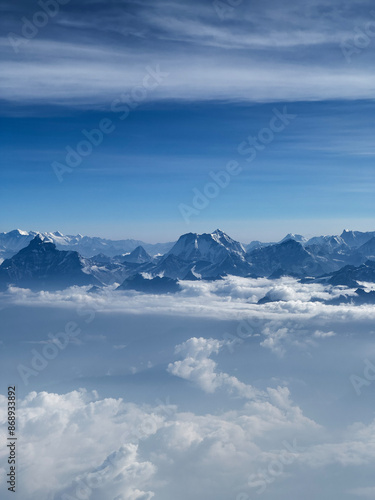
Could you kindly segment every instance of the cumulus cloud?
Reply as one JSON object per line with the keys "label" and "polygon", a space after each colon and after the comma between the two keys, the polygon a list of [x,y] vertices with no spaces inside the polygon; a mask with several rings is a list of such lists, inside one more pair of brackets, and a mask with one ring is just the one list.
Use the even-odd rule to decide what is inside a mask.
{"label": "cumulus cloud", "polygon": [[[325,440],[328,436],[314,421],[304,416],[301,410],[291,402],[288,388],[268,388],[268,399],[259,397],[247,402],[240,409],[201,414],[197,411],[179,411],[177,407],[169,405],[141,406],[111,398],[100,399],[97,394],[81,390],[65,394],[31,393],[19,403],[19,436],[22,441],[22,451],[19,455],[19,498],[47,500],[52,498],[56,500],[89,498],[95,500],[148,500],[160,497],[170,500],[180,491],[179,499],[188,500],[192,497],[203,500],[212,491],[219,500],[235,497],[239,487],[247,485],[248,494],[255,494],[249,484],[250,478],[286,453],[290,464],[295,461],[309,471],[332,465],[347,467],[356,467],[375,463],[375,450],[373,445],[374,425],[357,424],[345,430],[340,441]],[[1,397],[0,422],[3,431],[5,426],[5,397]],[[288,475],[295,476],[297,469],[289,464]],[[370,489],[358,489],[355,494],[368,494]],[[289,498],[287,493],[279,489],[279,498]],[[4,488],[5,469],[1,470],[1,484]],[[1,459],[5,458],[5,451],[1,450]]]}
{"label": "cumulus cloud", "polygon": [[287,387],[267,388],[267,391],[261,391],[249,385],[243,383],[237,378],[226,373],[217,370],[217,364],[209,357],[213,354],[217,354],[223,346],[225,342],[220,342],[214,339],[192,338],[184,343],[176,347],[176,354],[183,354],[185,358],[181,361],[177,361],[168,365],[168,371],[175,376],[191,381],[207,393],[212,393],[221,388],[227,389],[228,393],[231,395],[250,400],[246,407],[253,413],[258,413],[260,409],[264,413],[271,412],[275,417],[278,412],[280,417],[284,414],[288,416],[288,420],[295,426],[300,418],[300,423],[307,423],[313,426],[314,422],[304,417],[301,410],[297,407],[295,407],[290,399],[290,393]]}
{"label": "cumulus cloud", "polygon": [[[241,477],[246,479],[246,475],[256,464],[272,434],[280,439],[294,432],[307,433],[318,428],[314,422],[302,416],[299,410],[291,411],[288,390],[270,390],[270,402],[259,401],[246,404],[241,410],[202,415],[194,412],[179,412],[175,406],[141,406],[111,398],[99,399],[97,394],[82,390],[62,395],[32,392],[19,403],[18,434],[22,443],[22,451],[19,455],[19,498],[45,500],[50,499],[59,500],[68,498],[117,499],[148,500],[158,495],[171,500],[180,483],[187,483],[194,472],[196,498],[205,498],[207,478],[218,483],[218,498],[227,498]],[[191,490],[181,491],[180,498],[191,498]],[[2,410],[1,425],[4,430],[6,415]],[[230,473],[227,479],[219,477],[224,470]],[[2,484],[6,480],[2,469]],[[5,408],[3,396],[1,408]],[[0,456],[6,457],[3,449]]]}
{"label": "cumulus cloud", "polygon": [[[139,408],[124,404],[122,400],[108,399],[99,400],[96,393],[89,393],[81,389],[64,395],[31,392],[24,400],[20,401],[18,411],[18,434],[22,443],[22,450],[19,454],[20,475],[19,494],[25,498],[61,498],[62,493],[79,495],[86,491],[87,498],[100,499],[106,491],[111,499],[121,493],[135,500],[152,498],[151,492],[143,491],[143,487],[156,471],[150,462],[139,460],[137,442],[139,438],[138,433],[145,437],[150,432],[155,432],[160,419],[154,417],[155,430],[142,426],[148,414]],[[5,422],[5,414],[1,418],[3,429]],[[88,490],[92,490],[93,494],[88,495]]]}
{"label": "cumulus cloud", "polygon": [[106,494],[118,500],[124,499],[135,500],[149,500],[154,497],[154,493],[150,491],[143,491],[137,488],[148,484],[155,473],[156,469],[152,463],[148,462],[140,462],[138,454],[138,446],[134,444],[127,444],[122,446],[116,451],[110,454],[100,466],[92,471],[81,474],[72,482],[72,484],[55,495],[55,499],[57,500],[67,495],[73,497],[85,496],[94,500],[101,500]]}
{"label": "cumulus cloud", "polygon": [[205,391],[209,393],[215,392],[220,386],[228,389],[230,393],[233,393],[241,397],[250,398],[254,397],[258,392],[250,386],[240,382],[237,378],[221,372],[216,373],[217,363],[210,358],[213,353],[217,354],[224,344],[224,342],[214,339],[196,338],[192,338],[184,343],[176,347],[176,353],[184,355],[184,359],[169,364],[168,371],[172,374],[181,378],[194,382]]}
{"label": "cumulus cloud", "polygon": [[301,461],[312,467],[323,467],[334,464],[339,464],[343,466],[364,466],[373,463],[375,459],[375,419],[367,425],[361,423],[357,423],[351,426],[346,430],[344,439],[340,442],[319,444],[311,447],[300,457]]}

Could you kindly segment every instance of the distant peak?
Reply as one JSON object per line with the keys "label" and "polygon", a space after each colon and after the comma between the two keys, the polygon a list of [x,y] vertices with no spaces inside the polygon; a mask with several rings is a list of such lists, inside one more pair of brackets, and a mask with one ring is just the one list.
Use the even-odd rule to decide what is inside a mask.
{"label": "distant peak", "polygon": [[225,232],[220,229],[216,229],[213,233],[210,234],[213,236],[217,236],[221,237],[223,236],[227,236]]}
{"label": "distant peak", "polygon": [[26,231],[20,230],[21,229],[17,229],[10,231],[5,234],[16,234],[24,236],[28,236],[30,234]]}
{"label": "distant peak", "polygon": [[284,239],[278,244],[281,245],[298,246],[302,246],[300,241],[298,241],[292,238],[287,238],[289,239]]}
{"label": "distant peak", "polygon": [[39,234],[38,233],[30,243],[29,246],[32,247],[39,246],[44,243],[44,238]]}
{"label": "distant peak", "polygon": [[299,234],[292,233],[288,233],[280,242],[281,243],[283,243],[289,240],[293,240],[297,242],[302,243],[307,241],[305,237]]}

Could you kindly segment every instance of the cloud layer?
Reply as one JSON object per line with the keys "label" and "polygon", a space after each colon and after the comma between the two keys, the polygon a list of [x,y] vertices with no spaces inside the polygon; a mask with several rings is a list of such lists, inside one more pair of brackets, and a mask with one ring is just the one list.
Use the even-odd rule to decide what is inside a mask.
{"label": "cloud layer", "polygon": [[[62,325],[75,319],[83,331],[24,388],[19,380],[20,398],[18,402],[19,466],[18,498],[34,500],[101,499],[111,500],[202,499],[212,496],[220,500],[248,500],[258,493],[268,500],[287,500],[293,488],[298,498],[307,482],[314,485],[305,494],[306,499],[341,497],[346,500],[369,495],[375,458],[372,398],[374,370],[364,359],[374,360],[373,339],[374,306],[328,306],[316,299],[329,299],[342,293],[342,289],[300,283],[288,277],[275,281],[229,277],[216,282],[185,282],[181,293],[167,297],[109,290],[101,294],[88,294],[85,288],[75,288],[55,293],[33,293],[27,290],[13,289],[0,297],[1,313],[13,334],[12,343],[5,336],[1,351],[4,370],[20,361],[29,366],[33,349],[38,351],[62,341],[43,334],[44,324]],[[6,428],[6,398],[1,396],[0,424],[3,440]],[[269,292],[279,301],[261,305],[256,302]],[[4,488],[6,451],[1,448],[1,481]],[[31,330],[24,322],[29,317],[38,328]],[[60,390],[64,383],[76,390]]]}
{"label": "cloud layer", "polygon": [[[356,423],[341,431],[332,440],[326,429],[310,418],[293,402],[288,387],[269,387],[264,391],[256,391],[236,378],[218,370],[217,364],[210,358],[223,348],[223,343],[212,339],[192,338],[176,348],[176,355],[183,356],[183,361],[174,361],[167,369],[172,375],[194,382],[199,389],[209,394],[225,388],[227,395],[222,401],[235,396],[242,403],[235,409],[218,411],[214,413],[201,413],[198,409],[183,412],[176,406],[161,402],[156,405],[141,405],[114,398],[102,398],[94,391],[90,393],[82,389],[65,394],[41,393],[32,392],[18,403],[18,435],[20,439],[18,498],[45,500],[75,499],[110,500],[149,500],[154,497],[172,500],[179,490],[181,499],[204,499],[212,492],[217,499],[236,498],[248,498],[256,492],[262,493],[277,480],[281,482],[287,478],[297,481],[317,470],[332,467],[358,468],[373,465],[375,460],[375,420],[368,424]],[[4,439],[6,423],[6,397],[0,396],[0,423]],[[358,488],[344,494],[367,495],[372,488]],[[282,487],[277,487],[277,495],[268,498],[285,498]],[[2,488],[5,482],[5,469],[1,469]],[[3,449],[0,456],[5,459],[5,453]]]}
{"label": "cloud layer", "polygon": [[[371,3],[366,1],[354,4],[341,0],[330,3],[315,1],[306,6],[293,0],[276,6],[274,2],[251,3],[243,1],[236,8],[227,8],[224,17],[214,8],[215,2],[135,2],[91,3],[89,12],[85,1],[68,4],[29,40],[22,38],[15,54],[9,36],[22,36],[23,14],[31,20],[36,11],[26,4],[15,7],[4,4],[6,29],[14,35],[4,36],[1,41],[3,57],[1,65],[5,82],[3,98],[9,101],[62,103],[89,107],[108,105],[115,98],[141,84],[148,65],[159,64],[169,75],[161,86],[147,96],[147,100],[172,99],[192,100],[215,99],[253,101],[350,99],[372,98],[373,69],[366,62],[371,55],[374,31],[372,23]],[[349,49],[345,52],[341,46],[346,43]],[[28,86],[23,83],[26,76]]]}

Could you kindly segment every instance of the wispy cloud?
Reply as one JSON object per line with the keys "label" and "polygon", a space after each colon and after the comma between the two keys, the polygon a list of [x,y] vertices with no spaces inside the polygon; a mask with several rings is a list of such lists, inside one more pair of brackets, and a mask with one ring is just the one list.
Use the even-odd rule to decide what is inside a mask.
{"label": "wispy cloud", "polygon": [[[373,97],[372,82],[375,70],[366,62],[371,53],[371,47],[363,54],[355,66],[348,65],[341,54],[340,42],[353,33],[355,26],[365,21],[371,9],[367,2],[359,3],[355,9],[343,0],[332,3],[329,8],[323,3],[315,2],[307,8],[292,1],[278,6],[267,4],[257,5],[244,2],[226,23],[218,19],[211,4],[170,2],[145,3],[129,2],[113,3],[104,5],[100,2],[90,4],[90,12],[86,12],[87,4],[67,5],[45,30],[22,47],[19,54],[14,54],[6,36],[1,39],[2,55],[1,67],[5,84],[3,98],[10,101],[63,103],[70,105],[79,103],[88,107],[106,104],[116,93],[130,89],[146,65],[156,61],[171,73],[167,83],[150,98],[154,100],[165,99],[216,99],[254,101],[348,99],[364,99]],[[6,21],[13,31],[22,29],[22,20],[19,12]]]}

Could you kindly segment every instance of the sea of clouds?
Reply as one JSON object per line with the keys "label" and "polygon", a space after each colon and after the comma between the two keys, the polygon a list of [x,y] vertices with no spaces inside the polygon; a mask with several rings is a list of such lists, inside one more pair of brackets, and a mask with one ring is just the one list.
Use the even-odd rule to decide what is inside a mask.
{"label": "sea of clouds", "polygon": [[[17,383],[18,401],[18,480],[16,498],[24,500],[175,500],[206,499],[231,500],[304,498],[308,500],[374,498],[375,428],[374,409],[375,349],[373,345],[375,306],[327,305],[323,302],[343,294],[343,289],[316,284],[302,284],[289,277],[275,281],[229,277],[217,282],[184,282],[181,294],[156,296],[110,289],[97,294],[87,293],[87,288],[73,288],[59,292],[35,292],[12,288],[0,298],[2,322],[1,351],[3,385]],[[0,487],[6,495],[6,389],[0,402]],[[19,365],[29,369],[36,352],[42,357],[44,352],[50,353],[45,366],[29,377],[21,376]],[[74,334],[63,349],[61,333],[68,323]],[[276,302],[256,304],[267,294]]]}

